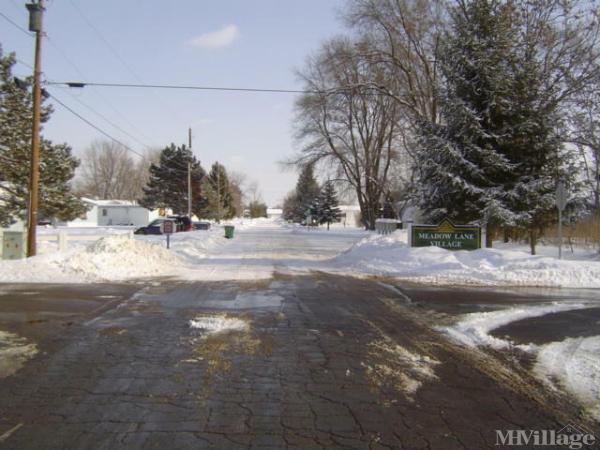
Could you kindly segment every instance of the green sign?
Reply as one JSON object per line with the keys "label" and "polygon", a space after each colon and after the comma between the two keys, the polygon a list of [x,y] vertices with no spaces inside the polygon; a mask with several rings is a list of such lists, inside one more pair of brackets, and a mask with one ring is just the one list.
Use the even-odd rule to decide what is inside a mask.
{"label": "green sign", "polygon": [[411,229],[411,247],[420,247],[435,246],[451,250],[475,250],[481,248],[481,227],[462,225],[454,225],[449,219],[445,219],[438,225],[413,225]]}

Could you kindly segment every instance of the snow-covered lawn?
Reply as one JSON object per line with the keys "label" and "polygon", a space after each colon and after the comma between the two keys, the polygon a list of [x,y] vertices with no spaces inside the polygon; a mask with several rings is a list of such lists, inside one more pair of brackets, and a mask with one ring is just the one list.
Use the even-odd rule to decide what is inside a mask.
{"label": "snow-covered lawn", "polygon": [[[235,239],[224,239],[222,228],[217,226],[210,230],[174,234],[171,239],[171,249],[167,251],[165,236],[138,236],[128,240],[128,229],[102,229],[74,230],[76,236],[82,233],[104,235],[100,240],[93,242],[69,238],[68,250],[61,252],[55,250],[27,260],[0,262],[0,282],[76,282],[121,281],[157,277],[169,277],[187,280],[269,279],[275,271],[299,273],[316,270],[356,276],[378,275],[437,285],[526,286],[584,288],[600,288],[600,261],[591,258],[590,252],[580,252],[575,255],[565,252],[571,259],[561,261],[550,255],[530,256],[523,247],[503,245],[499,248],[470,251],[450,251],[435,247],[411,248],[407,246],[407,233],[401,230],[387,236],[381,236],[355,228],[309,229],[266,219],[235,221]],[[545,252],[552,252],[546,247],[540,247]]]}
{"label": "snow-covered lawn", "polygon": [[435,247],[410,248],[407,244],[407,231],[399,230],[388,236],[372,235],[362,240],[333,260],[331,265],[337,272],[350,274],[359,273],[385,276],[428,284],[447,285],[517,286],[567,287],[572,288],[600,288],[600,260],[594,260],[589,251],[579,253],[581,259],[560,260],[551,256],[532,256],[521,246],[504,245],[500,248],[482,249],[474,251],[451,251]]}

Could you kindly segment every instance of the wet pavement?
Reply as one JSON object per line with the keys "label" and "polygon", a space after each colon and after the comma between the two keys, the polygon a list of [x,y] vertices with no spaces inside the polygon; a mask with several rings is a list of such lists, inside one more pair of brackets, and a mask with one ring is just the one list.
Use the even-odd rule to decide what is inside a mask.
{"label": "wet pavement", "polygon": [[[431,327],[462,313],[498,308],[517,302],[548,302],[548,292],[470,289],[429,289],[381,280],[358,279],[315,273],[305,276],[277,275],[272,279],[256,282],[170,282],[108,286],[3,286],[1,290],[0,329],[17,333],[38,343],[42,350],[15,374],[0,380],[0,448],[191,448],[219,448],[378,449],[391,448],[470,449],[495,448],[495,429],[559,429],[568,423],[583,424],[600,436],[600,429],[581,415],[581,409],[568,396],[549,390],[508,354],[469,349],[452,344]],[[237,318],[248,324],[248,329],[212,334],[189,326],[192,319],[209,316]],[[581,326],[581,316],[560,323],[560,328]],[[557,327],[538,327],[537,335],[545,335]],[[514,324],[510,335],[523,333]],[[557,296],[568,297],[572,294],[557,291]],[[580,294],[594,299],[594,291]]]}

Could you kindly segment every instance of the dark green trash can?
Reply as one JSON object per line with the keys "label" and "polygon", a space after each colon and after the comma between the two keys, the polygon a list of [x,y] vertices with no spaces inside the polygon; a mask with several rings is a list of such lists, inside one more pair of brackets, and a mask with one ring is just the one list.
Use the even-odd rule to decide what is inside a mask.
{"label": "dark green trash can", "polygon": [[236,227],[229,225],[225,225],[224,228],[225,234],[225,238],[230,239],[234,237],[234,228]]}

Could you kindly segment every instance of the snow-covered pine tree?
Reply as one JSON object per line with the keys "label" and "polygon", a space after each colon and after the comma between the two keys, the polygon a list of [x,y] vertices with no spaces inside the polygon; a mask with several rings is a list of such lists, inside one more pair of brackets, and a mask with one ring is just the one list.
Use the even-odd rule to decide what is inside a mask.
{"label": "snow-covered pine tree", "polygon": [[330,224],[334,222],[339,222],[341,215],[341,211],[338,206],[339,204],[333,182],[329,180],[323,184],[319,197],[319,207],[320,209],[318,218],[320,224],[327,224],[327,229],[330,230]]}
{"label": "snow-covered pine tree", "polygon": [[149,169],[150,175],[148,183],[144,189],[144,196],[139,202],[143,206],[150,209],[161,208],[171,208],[175,214],[187,214],[188,204],[188,197],[187,172],[188,162],[191,162],[192,184],[192,212],[197,215],[205,202],[201,189],[201,183],[206,173],[189,148],[184,145],[179,147],[172,144],[162,150],[159,162],[151,165]]}
{"label": "snow-covered pine tree", "polygon": [[[29,197],[30,162],[31,148],[32,95],[28,91],[20,89],[14,82],[12,68],[15,63],[15,54],[10,54],[4,57],[0,46],[0,225],[5,226],[15,222],[17,218],[26,219]],[[72,220],[87,211],[85,205],[72,194],[70,183],[80,162],[71,154],[71,148],[66,144],[54,144],[50,141],[42,138],[40,155],[39,218],[56,218],[62,220]],[[50,106],[42,105],[42,122],[47,122],[52,111]]]}
{"label": "snow-covered pine tree", "polygon": [[592,11],[588,14],[570,2],[503,2],[496,0],[475,0],[462,3],[451,11],[452,30],[444,40],[438,59],[443,76],[440,99],[441,124],[421,123],[419,157],[423,175],[419,193],[419,204],[433,219],[445,214],[458,221],[477,221],[488,224],[488,245],[492,236],[489,227],[515,227],[528,232],[533,254],[538,236],[547,225],[555,221],[555,188],[558,180],[564,180],[573,190],[576,186],[572,154],[563,147],[565,110],[573,96],[597,77],[600,58],[598,24]]}
{"label": "snow-covered pine tree", "polygon": [[422,122],[420,128],[420,146],[418,155],[423,174],[418,192],[419,205],[433,222],[446,216],[460,223],[476,221],[499,225],[511,222],[513,214],[506,202],[504,185],[515,181],[513,173],[515,166],[505,154],[507,127],[513,105],[508,101],[514,78],[511,65],[511,49],[516,33],[511,26],[511,7],[492,0],[477,0],[452,9],[452,29],[446,37],[438,58],[443,77],[440,99],[441,124]]}
{"label": "snow-covered pine tree", "polygon": [[306,212],[311,206],[316,198],[318,197],[320,190],[319,186],[314,176],[314,169],[313,165],[307,165],[303,167],[298,179],[296,186],[296,201],[293,220],[296,222],[302,222],[306,216]]}

